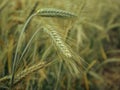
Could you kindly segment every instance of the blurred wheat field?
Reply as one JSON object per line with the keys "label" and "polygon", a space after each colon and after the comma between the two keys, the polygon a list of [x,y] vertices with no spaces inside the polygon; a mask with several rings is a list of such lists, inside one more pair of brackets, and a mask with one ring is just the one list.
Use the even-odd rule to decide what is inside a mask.
{"label": "blurred wheat field", "polygon": [[59,0],[0,0],[0,90],[120,90],[120,11],[120,1],[118,0]]}

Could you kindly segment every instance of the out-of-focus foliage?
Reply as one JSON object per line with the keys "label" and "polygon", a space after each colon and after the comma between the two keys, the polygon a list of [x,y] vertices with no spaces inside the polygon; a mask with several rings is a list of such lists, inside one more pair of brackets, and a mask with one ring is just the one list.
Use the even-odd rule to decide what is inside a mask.
{"label": "out-of-focus foliage", "polygon": [[[16,51],[16,47],[19,46],[18,49],[16,61],[21,60],[20,62],[17,62],[15,70],[15,79],[19,79],[22,74],[29,73],[26,75],[18,82],[12,86],[12,90],[120,90],[120,0],[0,0],[0,90],[4,89],[9,89],[10,85],[13,63],[15,56]],[[68,47],[72,53],[74,59],[78,59],[77,56],[82,57],[88,64],[77,76],[71,75],[72,69],[76,70],[74,66],[70,64],[72,68],[67,67],[71,59],[66,58],[63,53],[60,52],[58,47],[54,43],[48,34],[44,32],[43,28],[48,24],[57,28],[56,30]],[[20,36],[22,29],[25,24],[26,20],[33,14],[38,10],[44,8],[52,8],[59,9],[71,12],[76,14],[77,18],[68,19],[62,18],[45,17],[41,17],[38,15],[32,18],[22,35],[20,45],[18,45],[19,36]],[[78,65],[77,67],[79,68],[87,64],[83,62],[84,65]],[[37,34],[33,34],[39,29],[41,30]],[[45,63],[38,67],[39,63],[44,63]],[[36,71],[31,71],[35,69],[38,68]],[[25,47],[29,44],[28,48]],[[68,63],[63,61],[68,61]]]}

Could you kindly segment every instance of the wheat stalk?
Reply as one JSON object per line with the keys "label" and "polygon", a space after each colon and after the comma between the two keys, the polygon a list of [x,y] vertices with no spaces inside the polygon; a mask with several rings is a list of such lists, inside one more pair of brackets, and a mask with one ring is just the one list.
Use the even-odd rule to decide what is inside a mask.
{"label": "wheat stalk", "polygon": [[56,45],[65,56],[69,58],[73,56],[72,55],[68,48],[63,41],[61,36],[58,34],[56,30],[53,29],[55,28],[51,27],[53,26],[47,25],[45,29],[44,27],[44,31],[48,33]]}
{"label": "wheat stalk", "polygon": [[16,66],[17,61],[18,63],[17,57],[18,59],[18,53],[19,49],[21,46],[22,37],[24,33],[24,32],[26,29],[26,28],[33,17],[36,16],[36,12],[35,14],[32,14],[27,20],[24,25],[20,34],[16,48],[14,59],[12,68],[12,72],[11,83],[11,87],[14,81],[14,78]]}
{"label": "wheat stalk", "polygon": [[37,15],[39,15],[43,17],[57,17],[66,18],[70,18],[77,17],[74,13],[63,10],[52,8],[43,8],[45,9],[41,9],[37,11]]}

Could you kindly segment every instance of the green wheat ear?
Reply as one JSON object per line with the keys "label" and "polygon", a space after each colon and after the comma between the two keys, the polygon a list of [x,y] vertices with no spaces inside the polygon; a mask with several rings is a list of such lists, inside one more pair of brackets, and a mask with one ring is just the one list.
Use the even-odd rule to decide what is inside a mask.
{"label": "green wheat ear", "polygon": [[78,16],[74,14],[74,13],[63,10],[59,9],[51,8],[43,8],[45,9],[41,9],[37,11],[37,15],[39,15],[43,17],[53,17],[66,18],[71,18],[76,17]]}
{"label": "green wheat ear", "polygon": [[56,45],[59,49],[66,57],[71,58],[72,56],[72,55],[68,48],[63,41],[61,36],[60,36],[56,30],[53,29],[55,28],[51,27],[53,26],[47,25],[46,26],[44,29],[45,32],[48,33]]}

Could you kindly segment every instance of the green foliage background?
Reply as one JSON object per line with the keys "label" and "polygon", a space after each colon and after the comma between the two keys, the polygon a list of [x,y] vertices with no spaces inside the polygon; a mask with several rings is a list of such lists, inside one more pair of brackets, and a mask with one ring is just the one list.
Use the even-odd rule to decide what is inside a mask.
{"label": "green foliage background", "polygon": [[[9,89],[10,85],[9,84],[10,80],[3,80],[3,78],[11,76],[12,72],[13,61],[15,56],[16,47],[18,42],[21,31],[27,19],[34,13],[38,10],[44,8],[54,8],[64,10],[75,13],[78,16],[77,19],[72,18],[72,19],[59,18],[45,17],[35,16],[30,22],[26,28],[24,33],[23,33],[20,45],[18,49],[18,56],[17,60],[19,60],[25,48],[32,36],[39,27],[41,31],[37,33],[27,49],[20,62],[17,63],[17,67],[15,71],[15,75],[16,75],[24,70],[29,68],[29,67],[37,65],[37,63],[46,62],[41,68],[30,73],[23,78],[16,84],[12,86],[12,90],[120,90],[120,1],[118,0],[0,0],[0,90]],[[77,75],[71,75],[69,71],[66,67],[66,64],[63,64],[62,60],[64,59],[70,61],[70,59],[66,59],[63,54],[59,51],[58,47],[54,44],[50,38],[51,37],[42,30],[46,24],[49,24],[56,27],[58,32],[65,42],[66,44],[73,53],[73,56],[77,55],[83,58],[88,64],[85,70],[81,70],[81,72]],[[69,32],[65,31],[69,30]],[[82,63],[85,64],[85,62]],[[77,66],[80,67],[82,66]]]}

